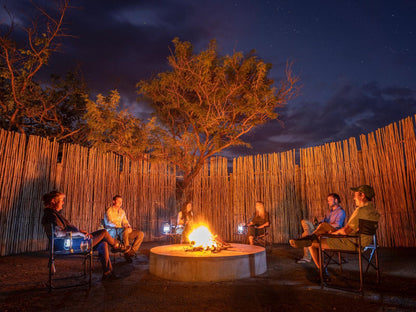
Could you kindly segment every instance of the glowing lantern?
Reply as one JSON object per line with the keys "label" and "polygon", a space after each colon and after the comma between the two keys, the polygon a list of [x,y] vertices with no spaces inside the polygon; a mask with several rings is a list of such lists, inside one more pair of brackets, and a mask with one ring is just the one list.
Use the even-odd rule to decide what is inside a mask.
{"label": "glowing lantern", "polygon": [[171,227],[169,223],[164,223],[163,226],[163,233],[165,234],[169,234],[171,231]]}

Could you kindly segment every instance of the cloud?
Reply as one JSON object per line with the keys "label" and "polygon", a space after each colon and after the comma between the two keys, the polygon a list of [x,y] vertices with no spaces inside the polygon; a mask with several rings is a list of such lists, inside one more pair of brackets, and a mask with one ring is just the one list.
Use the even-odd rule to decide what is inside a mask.
{"label": "cloud", "polygon": [[50,73],[62,74],[68,71],[73,71],[78,65],[82,70],[85,80],[90,88],[93,95],[100,93],[106,94],[111,90],[117,89],[120,93],[123,106],[134,103],[133,112],[145,110],[149,108],[138,108],[143,103],[135,103],[137,97],[135,84],[141,80],[149,79],[158,73],[168,70],[167,57],[169,56],[173,38],[178,37],[182,40],[190,41],[197,49],[206,48],[216,29],[221,28],[221,21],[212,22],[216,14],[209,15],[210,7],[206,11],[205,22],[201,22],[201,8],[191,1],[177,1],[167,0],[155,2],[147,1],[125,1],[121,2],[91,0],[78,2],[79,7],[69,11],[66,18],[68,32],[75,38],[66,38],[63,42],[62,53],[52,55],[48,67],[43,72],[42,79],[48,79]]}
{"label": "cloud", "polygon": [[281,113],[281,118],[284,123],[284,127],[273,121],[246,136],[245,140],[254,147],[251,149],[236,147],[227,151],[227,155],[256,154],[286,151],[295,148],[303,148],[343,140],[352,137],[357,137],[361,134],[367,134],[371,132],[407,117],[416,114],[416,91],[392,86],[381,88],[377,83],[358,85],[351,83],[346,83],[339,85],[329,99],[323,103],[300,101],[285,108]]}

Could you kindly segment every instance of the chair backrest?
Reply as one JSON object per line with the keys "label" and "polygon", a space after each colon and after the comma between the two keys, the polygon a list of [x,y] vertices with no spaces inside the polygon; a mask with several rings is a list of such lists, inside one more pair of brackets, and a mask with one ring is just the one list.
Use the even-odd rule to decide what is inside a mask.
{"label": "chair backrest", "polygon": [[359,232],[360,234],[371,235],[376,235],[376,233],[378,226],[378,221],[372,221],[363,219],[359,219]]}

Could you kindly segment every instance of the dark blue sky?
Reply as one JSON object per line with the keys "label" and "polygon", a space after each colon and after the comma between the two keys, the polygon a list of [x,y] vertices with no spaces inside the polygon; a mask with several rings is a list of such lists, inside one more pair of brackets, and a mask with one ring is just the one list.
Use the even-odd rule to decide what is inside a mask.
{"label": "dark blue sky", "polygon": [[[277,80],[283,75],[286,61],[294,61],[294,73],[300,76],[303,87],[300,95],[280,111],[284,126],[278,122],[270,122],[247,136],[246,140],[252,143],[253,149],[234,148],[222,154],[229,156],[276,152],[322,144],[368,133],[402,118],[416,115],[416,2],[412,0],[336,1],[294,1],[231,1],[223,0],[133,1],[75,0],[71,4],[79,8],[70,11],[66,19],[68,32],[78,38],[65,38],[62,54],[54,55],[48,68],[49,72],[62,73],[79,65],[91,89],[96,93],[106,93],[115,88],[122,94],[122,102],[134,112],[144,117],[150,112],[149,108],[135,102],[135,83],[166,69],[166,61],[173,37],[192,42],[197,51],[206,48],[210,39],[217,39],[222,54],[231,54],[233,50],[248,52],[254,48],[260,57],[273,64],[272,78]],[[16,22],[24,23],[32,8],[28,1],[18,0],[0,0],[14,14]],[[6,22],[4,12],[0,11],[1,21]],[[45,1],[34,1],[40,5],[51,2]]]}

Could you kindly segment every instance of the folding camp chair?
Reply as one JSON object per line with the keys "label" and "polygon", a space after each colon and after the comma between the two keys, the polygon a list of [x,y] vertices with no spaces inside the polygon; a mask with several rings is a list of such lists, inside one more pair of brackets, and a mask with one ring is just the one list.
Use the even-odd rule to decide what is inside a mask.
{"label": "folding camp chair", "polygon": [[[65,236],[57,236],[58,232],[55,231],[55,227],[52,223],[51,228],[52,230],[49,239],[49,260],[48,264],[49,270],[48,284],[49,290],[81,286],[86,285],[91,286],[92,274],[92,257],[93,253],[92,246],[92,240],[79,235],[72,235],[72,232],[67,232]],[[83,259],[83,275],[72,275],[64,277],[58,277],[55,263],[58,257],[75,257]],[[74,279],[81,280],[76,283],[62,285],[62,283],[58,286],[54,283],[56,282],[70,279]]]}
{"label": "folding camp chair", "polygon": [[[325,286],[331,287],[324,281],[323,272],[329,264],[334,263],[338,264],[342,273],[342,266],[343,262],[341,256],[342,253],[354,254],[358,254],[360,281],[360,285],[357,291],[363,293],[363,281],[370,267],[375,268],[377,275],[377,283],[380,283],[380,270],[378,256],[376,231],[378,227],[378,222],[369,220],[359,219],[359,229],[356,235],[341,235],[325,234],[320,236],[319,241],[319,259],[320,271],[321,289]],[[347,238],[352,240],[356,246],[356,250],[328,249],[323,249],[321,244],[322,240],[327,238],[336,239]],[[367,235],[372,236],[372,242],[366,246],[362,246],[361,241],[361,235]],[[329,258],[331,256],[330,252],[334,255],[338,255],[338,260],[331,262],[332,258],[324,262],[324,251]],[[363,260],[367,263],[364,273],[362,264]]]}

